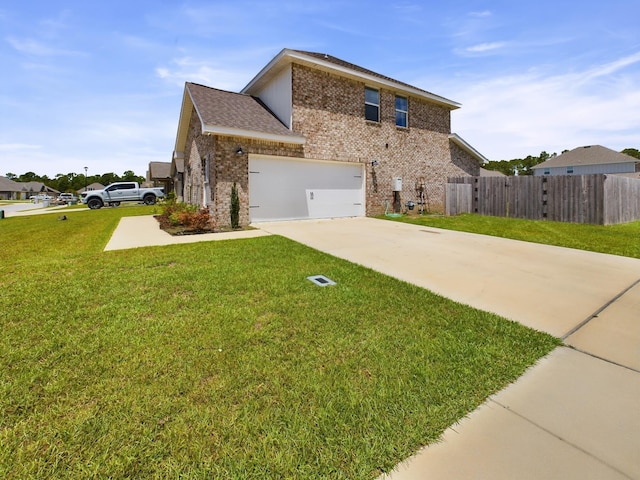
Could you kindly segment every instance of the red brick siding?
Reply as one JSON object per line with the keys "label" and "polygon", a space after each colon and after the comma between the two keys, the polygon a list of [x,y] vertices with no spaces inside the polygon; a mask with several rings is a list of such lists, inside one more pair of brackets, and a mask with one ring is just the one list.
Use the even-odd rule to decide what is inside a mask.
{"label": "red brick siding", "polygon": [[[448,108],[416,97],[409,97],[408,128],[395,127],[395,91],[380,89],[380,122],[369,122],[364,119],[364,83],[295,64],[292,70],[293,80],[293,130],[306,136],[307,142],[304,149],[306,158],[311,158],[365,163],[367,172],[367,215],[376,215],[384,212],[386,202],[393,202],[392,178],[398,176],[404,179],[400,202],[417,201],[416,186],[420,183],[426,184],[430,210],[443,211],[444,199],[444,185],[448,176],[475,175],[479,173],[479,165],[471,156],[458,148],[452,150],[448,136],[450,132],[450,112]],[[370,166],[374,159],[380,164],[375,167]]]}

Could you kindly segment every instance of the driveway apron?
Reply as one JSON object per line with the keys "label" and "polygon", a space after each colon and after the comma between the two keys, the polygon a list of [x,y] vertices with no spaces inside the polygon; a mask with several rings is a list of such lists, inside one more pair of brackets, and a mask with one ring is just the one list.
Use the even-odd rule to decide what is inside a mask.
{"label": "driveway apron", "polygon": [[640,361],[640,260],[577,250],[366,218],[263,223],[259,228],[422,287],[459,302],[494,313],[563,339],[565,343],[526,372],[518,381],[491,397],[475,411],[445,432],[440,442],[425,448],[383,478],[390,480],[429,479],[530,479],[548,478],[577,479],[640,479]]}

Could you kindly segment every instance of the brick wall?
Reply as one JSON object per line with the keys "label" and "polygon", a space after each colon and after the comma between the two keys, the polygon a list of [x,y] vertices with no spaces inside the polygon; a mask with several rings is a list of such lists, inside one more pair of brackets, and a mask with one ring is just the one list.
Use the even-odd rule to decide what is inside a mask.
{"label": "brick wall", "polygon": [[[249,221],[248,170],[248,154],[257,154],[294,157],[303,157],[302,145],[292,145],[275,142],[263,141],[236,137],[218,136],[215,143],[215,187],[214,194],[216,201],[212,213],[218,225],[230,225],[231,188],[235,181],[240,203],[240,225],[247,225]],[[235,154],[239,147],[244,151],[242,155]]]}
{"label": "brick wall", "polygon": [[[469,154],[452,144],[448,138],[450,131],[450,112],[448,108],[414,97],[409,98],[408,128],[395,127],[395,91],[380,89],[380,122],[369,122],[364,119],[364,83],[295,64],[292,69],[293,81],[293,130],[303,134],[307,140],[304,150],[304,157],[309,158],[365,163],[367,175],[367,215],[376,215],[384,212],[387,202],[393,203],[392,178],[401,177],[404,183],[399,202],[404,205],[407,201],[418,201],[417,187],[422,184],[426,190],[429,210],[442,211],[444,207],[444,185],[448,176],[479,175],[479,165]],[[379,161],[377,166],[371,167],[372,160]]]}

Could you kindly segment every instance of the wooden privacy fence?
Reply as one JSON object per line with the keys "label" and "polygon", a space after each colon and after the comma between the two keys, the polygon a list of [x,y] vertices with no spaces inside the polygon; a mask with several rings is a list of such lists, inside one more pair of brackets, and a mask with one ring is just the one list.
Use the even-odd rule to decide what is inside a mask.
{"label": "wooden privacy fence", "polygon": [[621,176],[598,174],[597,175],[555,176],[487,177],[471,177],[449,178],[445,196],[445,210],[448,215],[470,212],[486,215],[519,218],[608,225],[640,220],[640,180]]}

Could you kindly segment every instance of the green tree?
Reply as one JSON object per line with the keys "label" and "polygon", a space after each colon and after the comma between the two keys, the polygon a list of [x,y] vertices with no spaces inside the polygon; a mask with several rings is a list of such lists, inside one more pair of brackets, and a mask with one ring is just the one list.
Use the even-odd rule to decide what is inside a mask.
{"label": "green tree", "polygon": [[128,170],[123,173],[122,181],[125,181],[143,183],[145,180],[145,178],[141,176],[136,175],[133,171],[129,170]]}
{"label": "green tree", "polygon": [[625,149],[620,152],[622,153],[631,156],[635,158],[640,159],[640,152],[638,149],[634,148],[625,148]]}
{"label": "green tree", "polygon": [[508,176],[519,175],[533,175],[533,167],[547,160],[556,156],[556,153],[550,154],[543,150],[538,156],[529,155],[523,159],[517,159],[497,161],[491,161],[483,167],[489,170],[499,171]]}
{"label": "green tree", "polygon": [[21,182],[40,181],[40,177],[33,172],[25,172],[27,173],[20,175],[17,180]]}
{"label": "green tree", "polygon": [[102,174],[99,178],[98,182],[105,186],[112,183],[121,181],[121,178],[113,172],[109,172],[109,173]]}

